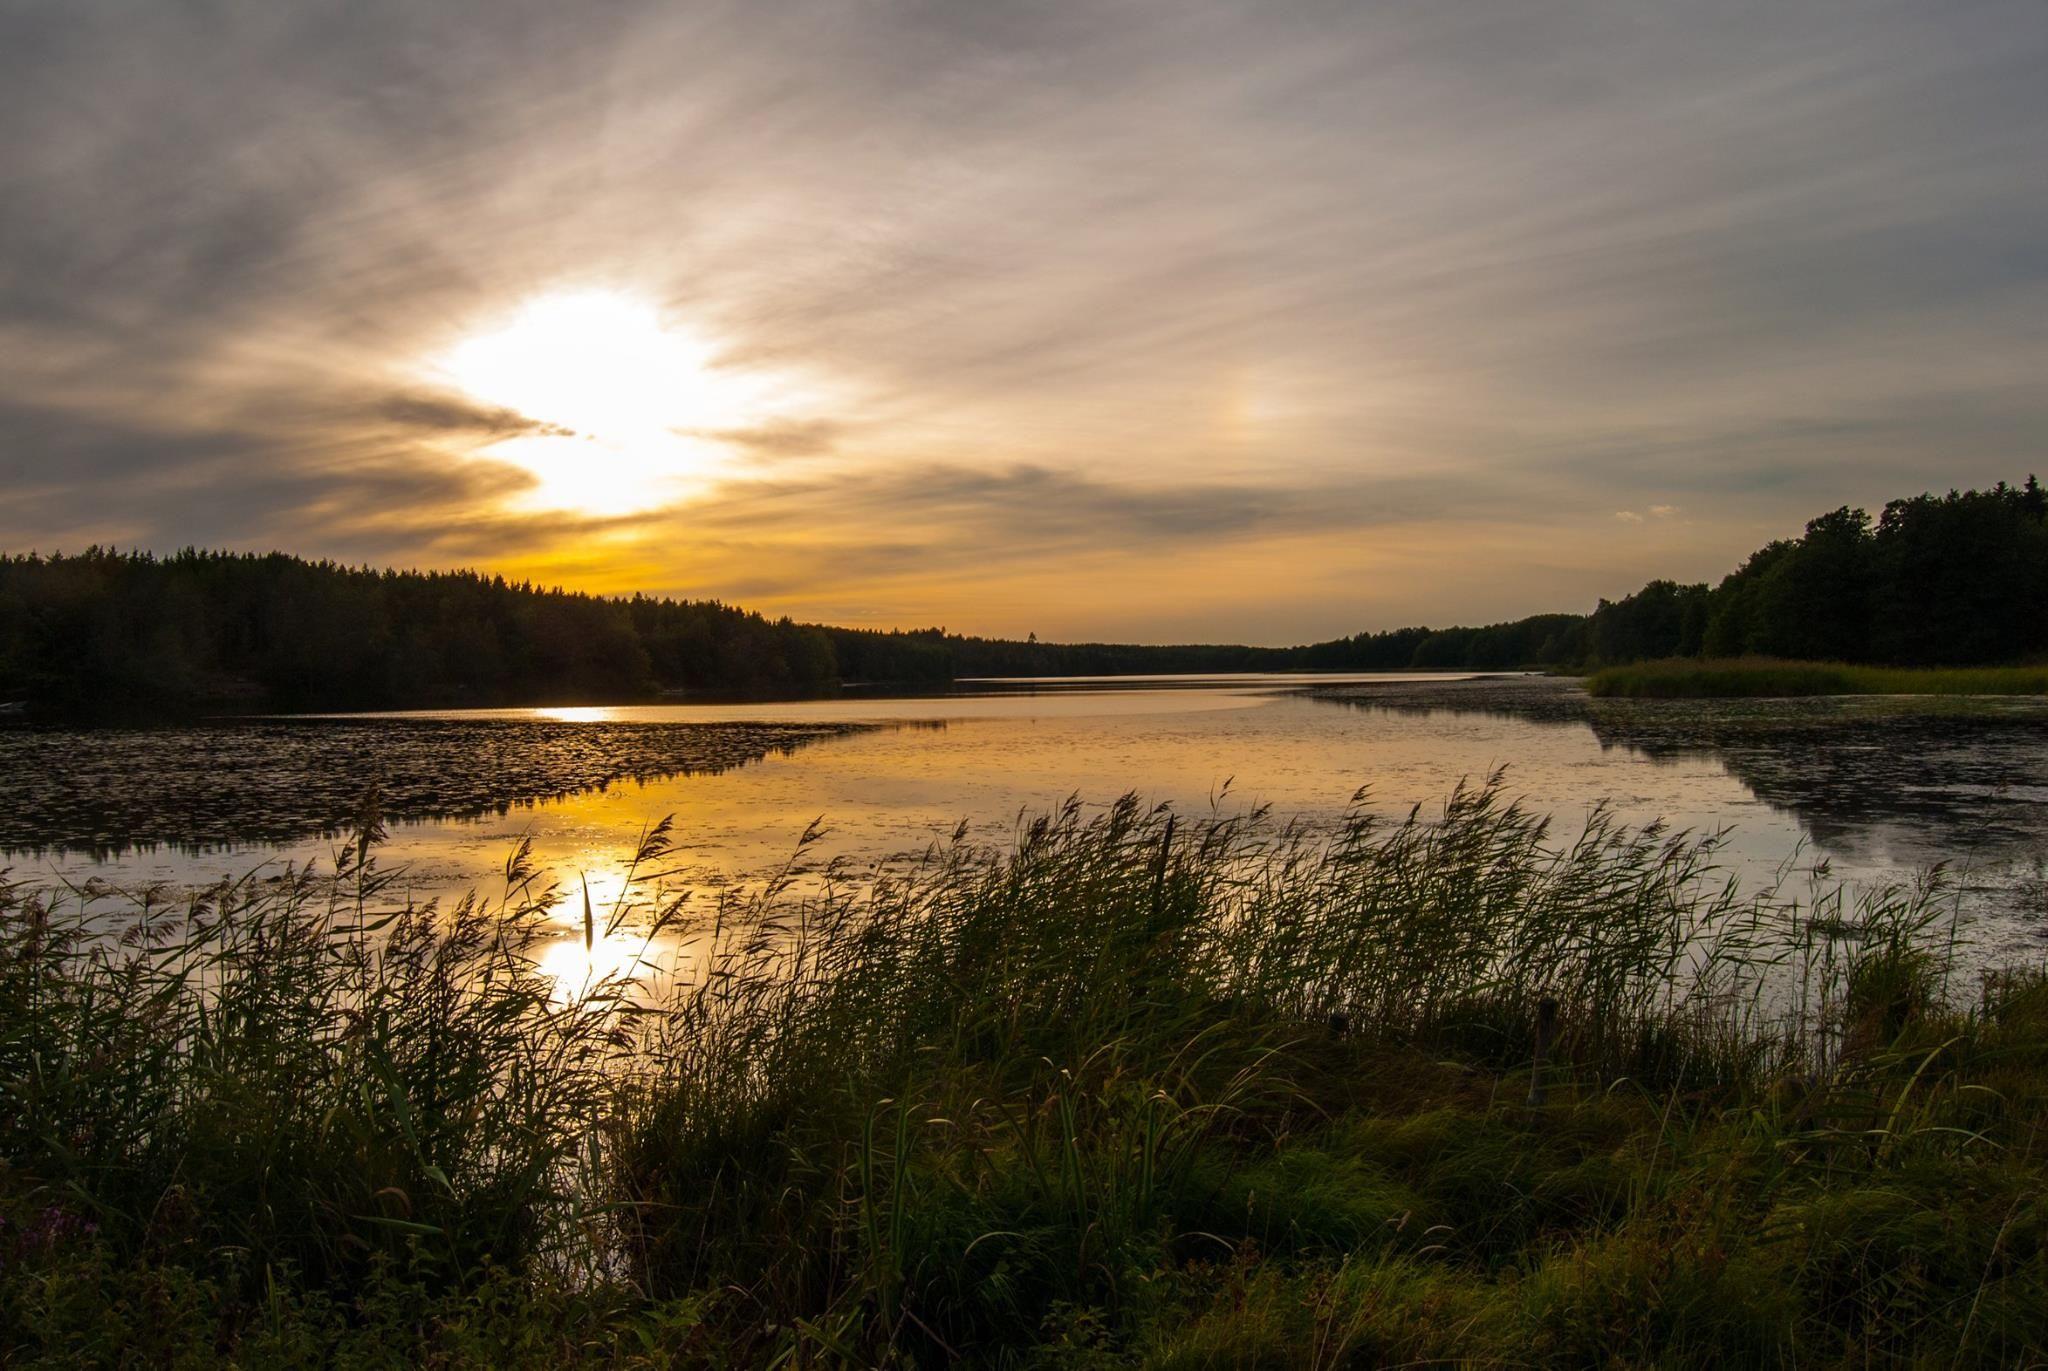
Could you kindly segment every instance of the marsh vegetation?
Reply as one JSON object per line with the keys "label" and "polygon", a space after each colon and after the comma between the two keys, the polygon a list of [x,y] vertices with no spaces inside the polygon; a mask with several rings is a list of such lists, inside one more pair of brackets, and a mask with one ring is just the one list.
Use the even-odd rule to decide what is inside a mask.
{"label": "marsh vegetation", "polygon": [[442,719],[277,719],[225,721],[146,729],[0,728],[0,775],[10,800],[0,813],[0,852],[76,851],[103,855],[162,846],[186,851],[265,844],[338,834],[359,811],[365,789],[375,789],[381,813],[406,820],[469,819],[627,782],[717,774],[861,730],[859,723],[701,723],[678,727],[611,721],[446,718]]}
{"label": "marsh vegetation", "polygon": [[[519,852],[490,896],[419,907],[379,865],[372,813],[328,869],[169,899],[10,884],[0,895],[0,1314],[9,1362],[418,1364],[1328,1366],[1416,1363],[2007,1365],[2048,1356],[2048,984],[2030,970],[1978,973],[1941,881],[1813,901],[1731,887],[1716,870],[1717,838],[1592,820],[1561,833],[1490,784],[1459,790],[1439,812],[1304,831],[1256,814],[1193,820],[1128,800],[1092,817],[1072,805],[1028,825],[1008,851],[942,844],[882,881],[772,879],[724,898],[677,963],[564,986],[534,956],[561,904]],[[581,936],[658,938],[685,915],[661,898],[633,929],[585,896]],[[645,833],[626,886],[662,890],[670,831]],[[1557,1005],[1539,1078],[1533,1024]]]}
{"label": "marsh vegetation", "polygon": [[1906,668],[1755,658],[1716,660],[1671,658],[1599,670],[1586,680],[1586,690],[1595,697],[1644,698],[1753,698],[1867,695],[1999,696],[2048,694],[2048,667],[1962,667]]}

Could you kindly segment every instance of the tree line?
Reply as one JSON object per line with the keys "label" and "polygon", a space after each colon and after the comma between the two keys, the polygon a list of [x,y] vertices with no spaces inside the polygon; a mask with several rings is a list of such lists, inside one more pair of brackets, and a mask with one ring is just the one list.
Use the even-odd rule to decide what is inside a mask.
{"label": "tree line", "polygon": [[1494,669],[1602,665],[1673,656],[1753,654],[1900,665],[1960,665],[2018,661],[2048,653],[2048,496],[2032,476],[2024,484],[1891,501],[1876,519],[1847,506],[1810,521],[1802,537],[1770,543],[1715,586],[1658,580],[1587,615],[1560,613],[1483,626],[1399,628],[1288,648],[1211,645],[1056,644],[957,635],[942,629],[872,631],[801,624],[710,601],[590,596],[479,573],[378,570],[287,556],[188,549],[168,556],[93,548],[77,555],[0,555],[0,702],[24,700],[41,709],[112,713],[220,709],[353,709],[652,699],[664,692],[801,693],[850,683],[941,684],[965,677],[1283,670]]}
{"label": "tree line", "polygon": [[1562,660],[1574,664],[1609,665],[1670,657],[1729,657],[1746,655],[1898,666],[1992,665],[2026,661],[2048,653],[2048,494],[2032,475],[2022,485],[1892,500],[1874,521],[1865,510],[1845,506],[1810,520],[1801,538],[1772,541],[1714,586],[1655,581],[1620,601],[1601,601]]}
{"label": "tree line", "polygon": [[348,709],[643,699],[673,689],[802,690],[834,681],[839,667],[827,632],[709,601],[599,598],[471,572],[380,571],[288,556],[189,550],[166,556],[94,548],[72,556],[0,556],[0,695],[65,709],[198,708]]}

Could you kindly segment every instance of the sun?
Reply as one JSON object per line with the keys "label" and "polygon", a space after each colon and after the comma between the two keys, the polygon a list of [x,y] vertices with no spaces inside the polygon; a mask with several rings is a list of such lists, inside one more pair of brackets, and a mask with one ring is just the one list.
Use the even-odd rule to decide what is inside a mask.
{"label": "sun", "polygon": [[608,290],[576,290],[537,296],[461,341],[436,361],[435,373],[482,404],[515,412],[532,422],[535,428],[489,445],[482,455],[526,469],[534,483],[520,497],[529,506],[605,515],[627,513],[668,504],[701,482],[718,461],[719,447],[700,435],[747,422],[762,398],[759,381],[718,367],[713,344],[690,330],[666,320],[650,301]]}
{"label": "sun", "polygon": [[450,378],[478,400],[516,411],[533,419],[597,437],[624,438],[681,427],[706,426],[726,420],[734,397],[721,393],[709,344],[685,330],[664,324],[656,307],[645,301],[606,291],[581,291],[544,296],[527,302],[499,326],[464,340],[449,353],[443,365]]}

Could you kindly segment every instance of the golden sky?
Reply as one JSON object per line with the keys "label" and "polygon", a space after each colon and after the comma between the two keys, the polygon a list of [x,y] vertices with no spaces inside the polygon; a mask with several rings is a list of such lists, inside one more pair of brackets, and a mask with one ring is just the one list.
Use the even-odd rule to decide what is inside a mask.
{"label": "golden sky", "polygon": [[1832,505],[2025,475],[2048,432],[2048,9],[2026,3],[1716,5],[1636,3],[875,3],[158,5],[73,0],[0,12],[0,548],[220,545],[419,566],[479,565],[594,590],[706,595],[807,619],[1061,638],[1293,642],[1376,628],[1586,608],[1656,575],[1707,578]]}

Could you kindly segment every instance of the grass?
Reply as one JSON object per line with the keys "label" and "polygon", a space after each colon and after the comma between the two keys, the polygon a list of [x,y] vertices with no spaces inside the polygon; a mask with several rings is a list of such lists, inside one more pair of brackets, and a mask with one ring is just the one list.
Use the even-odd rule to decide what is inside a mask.
{"label": "grass", "polygon": [[[532,961],[551,900],[516,853],[500,893],[438,910],[405,905],[376,863],[373,819],[325,875],[226,885],[190,902],[9,885],[0,901],[0,1360],[9,1365],[894,1366],[2009,1365],[2048,1358],[2048,981],[2031,972],[1966,976],[1941,883],[1807,902],[1734,890],[1714,873],[1716,840],[1594,819],[1561,839],[1493,784],[1458,791],[1441,813],[1314,834],[1254,817],[1190,822],[1129,800],[1091,818],[1074,805],[1032,823],[1002,855],[944,846],[880,882],[778,878],[722,904],[691,966],[640,990],[611,981],[567,1002]],[[1559,1005],[1535,1104],[1532,1020],[1545,997]],[[659,887],[668,831],[645,835],[634,881]],[[587,937],[617,918],[584,902]]]}
{"label": "grass", "polygon": [[1712,660],[1677,658],[1606,668],[1591,675],[1585,684],[1589,693],[1598,697],[1657,698],[1768,697],[1843,695],[2048,695],[2048,666],[1948,668],[1901,668],[1749,657]]}

